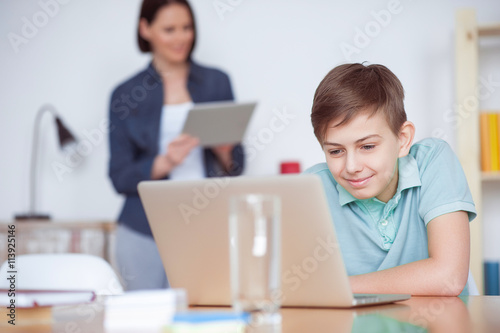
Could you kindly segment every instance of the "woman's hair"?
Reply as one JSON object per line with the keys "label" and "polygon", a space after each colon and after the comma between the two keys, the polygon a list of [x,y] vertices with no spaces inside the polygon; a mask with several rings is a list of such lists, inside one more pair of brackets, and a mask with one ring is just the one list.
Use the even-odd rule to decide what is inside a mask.
{"label": "woman's hair", "polygon": [[[143,0],[141,8],[139,20],[139,25],[141,20],[141,19],[145,19],[150,25],[153,22],[159,10],[165,6],[173,4],[179,4],[185,6],[188,10],[190,14],[192,22],[193,32],[194,37],[190,52],[189,51],[188,59],[190,59],[193,50],[195,45],[196,37],[196,29],[194,15],[192,9],[187,0]],[[151,52],[152,50],[150,43],[148,41],[141,37],[139,30],[139,26],[138,24],[137,33],[138,43],[139,47],[142,52]]]}
{"label": "woman's hair", "polygon": [[386,66],[374,64],[366,66],[359,63],[341,65],[331,70],[320,83],[315,93],[312,108],[311,119],[315,135],[322,146],[327,129],[332,120],[340,120],[336,126],[346,124],[355,116],[361,112],[371,111],[371,116],[378,112],[383,112],[389,126],[394,134],[398,137],[401,126],[407,119],[404,107],[404,90],[400,81]]}

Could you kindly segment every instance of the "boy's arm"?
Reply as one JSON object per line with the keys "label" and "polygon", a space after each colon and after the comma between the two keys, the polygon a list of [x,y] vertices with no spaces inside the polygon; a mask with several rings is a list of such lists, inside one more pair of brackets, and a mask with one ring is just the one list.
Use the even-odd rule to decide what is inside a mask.
{"label": "boy's arm", "polygon": [[469,266],[470,247],[468,214],[463,211],[458,211],[439,216],[429,222],[427,226],[428,236],[428,246],[429,258],[421,260],[384,270],[350,277],[351,286],[354,293],[399,293],[417,295],[455,296],[459,295],[467,282]]}

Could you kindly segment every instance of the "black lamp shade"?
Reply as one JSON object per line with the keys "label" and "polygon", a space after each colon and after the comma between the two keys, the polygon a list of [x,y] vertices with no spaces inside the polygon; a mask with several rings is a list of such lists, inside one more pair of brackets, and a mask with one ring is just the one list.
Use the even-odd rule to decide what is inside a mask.
{"label": "black lamp shade", "polygon": [[56,122],[58,133],[59,143],[61,148],[68,144],[72,142],[77,142],[75,138],[63,123],[61,119],[60,118],[56,116],[55,120]]}

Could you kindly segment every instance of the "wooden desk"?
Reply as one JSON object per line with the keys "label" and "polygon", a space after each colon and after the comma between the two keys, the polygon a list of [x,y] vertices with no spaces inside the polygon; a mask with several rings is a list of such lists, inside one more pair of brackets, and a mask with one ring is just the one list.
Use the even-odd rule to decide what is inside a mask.
{"label": "wooden desk", "polygon": [[[335,332],[342,333],[361,332],[365,333],[374,332],[382,332],[386,333],[401,332],[465,333],[500,332],[500,296],[471,296],[466,298],[446,297],[414,297],[407,301],[394,304],[354,309],[282,309],[282,326],[272,331],[268,329],[249,328],[247,332],[258,333],[272,333]],[[95,303],[68,307],[40,308],[17,312],[17,321],[18,325],[14,328],[6,323],[5,309],[0,309],[0,331],[4,333],[24,331],[22,332],[106,332],[103,327],[104,313],[102,303]],[[138,318],[138,320],[147,320],[147,318]]]}
{"label": "wooden desk", "polygon": [[85,253],[100,256],[110,262],[111,258],[111,249],[112,237],[117,223],[110,221],[33,221],[28,220],[26,221],[0,221],[0,263],[4,261],[7,257],[7,234],[9,225],[15,225],[16,243],[16,255],[32,253]]}

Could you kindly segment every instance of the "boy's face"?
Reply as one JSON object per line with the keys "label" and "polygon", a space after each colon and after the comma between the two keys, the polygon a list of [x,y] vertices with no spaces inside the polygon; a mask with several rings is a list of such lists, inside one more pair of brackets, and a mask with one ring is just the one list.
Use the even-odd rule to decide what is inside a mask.
{"label": "boy's face", "polygon": [[345,189],[357,199],[366,199],[375,197],[385,203],[392,198],[396,191],[398,182],[398,170],[397,165],[398,157],[405,155],[401,140],[391,131],[383,113],[379,112],[370,117],[368,112],[362,112],[341,126],[334,127],[340,120],[333,120],[329,125],[326,132],[323,148],[328,166],[335,180]]}

